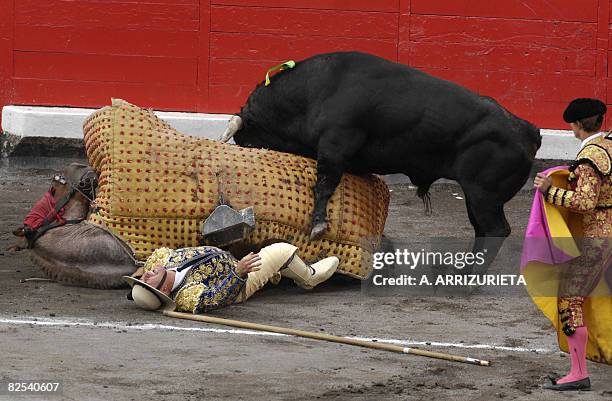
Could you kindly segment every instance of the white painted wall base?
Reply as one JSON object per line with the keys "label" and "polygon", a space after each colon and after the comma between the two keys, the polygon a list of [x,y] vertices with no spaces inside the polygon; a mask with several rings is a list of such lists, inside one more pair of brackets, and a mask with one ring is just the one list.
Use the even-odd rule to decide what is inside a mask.
{"label": "white painted wall base", "polygon": [[[82,139],[82,125],[84,121],[96,109],[56,107],[22,106],[15,106],[9,105],[2,108],[2,131],[20,137],[56,137]],[[218,139],[226,128],[230,115],[220,114],[188,113],[180,112],[156,112],[157,115],[179,131],[189,135],[213,139]],[[579,141],[575,139],[571,131],[542,129],[543,144],[536,156],[539,159],[549,159],[570,160],[574,158],[579,148]]]}
{"label": "white painted wall base", "polygon": [[[18,106],[9,105],[2,108],[2,131],[20,137],[56,137],[82,139],[83,135],[82,126],[87,117],[98,109],[57,107]],[[231,115],[176,112],[164,112],[156,111],[155,114],[179,131],[189,135],[214,139],[218,139],[224,131]]]}
{"label": "white painted wall base", "polygon": [[541,129],[542,141],[542,145],[536,155],[537,160],[538,159],[574,160],[580,148],[580,141],[576,139],[572,131],[566,130],[561,130]]}

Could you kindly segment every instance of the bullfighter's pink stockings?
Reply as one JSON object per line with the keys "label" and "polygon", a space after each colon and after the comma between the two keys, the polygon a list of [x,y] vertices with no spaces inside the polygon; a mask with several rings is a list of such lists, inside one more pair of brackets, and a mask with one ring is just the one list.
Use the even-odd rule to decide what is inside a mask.
{"label": "bullfighter's pink stockings", "polygon": [[558,384],[562,384],[576,381],[584,379],[588,376],[586,361],[586,349],[588,337],[588,331],[586,326],[578,327],[573,335],[567,337],[567,338],[571,361],[571,370],[566,376],[556,381]]}

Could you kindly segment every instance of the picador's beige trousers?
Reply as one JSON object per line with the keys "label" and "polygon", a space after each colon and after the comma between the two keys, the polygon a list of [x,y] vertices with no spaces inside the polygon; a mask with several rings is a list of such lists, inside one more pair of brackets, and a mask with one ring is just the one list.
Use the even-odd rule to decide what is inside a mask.
{"label": "picador's beige trousers", "polygon": [[260,250],[259,255],[261,258],[261,267],[259,271],[249,273],[246,280],[245,287],[234,302],[240,303],[245,301],[269,282],[276,284],[280,281],[281,277],[280,271],[292,257],[298,249],[296,246],[286,243],[276,243],[265,247]]}

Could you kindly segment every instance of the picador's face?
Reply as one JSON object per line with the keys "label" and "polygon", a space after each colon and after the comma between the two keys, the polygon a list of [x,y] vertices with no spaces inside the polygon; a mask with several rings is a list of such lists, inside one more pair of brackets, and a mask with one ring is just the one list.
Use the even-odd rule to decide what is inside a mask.
{"label": "picador's face", "polygon": [[159,266],[147,272],[142,276],[141,280],[147,284],[159,289],[162,286],[166,271],[164,267]]}

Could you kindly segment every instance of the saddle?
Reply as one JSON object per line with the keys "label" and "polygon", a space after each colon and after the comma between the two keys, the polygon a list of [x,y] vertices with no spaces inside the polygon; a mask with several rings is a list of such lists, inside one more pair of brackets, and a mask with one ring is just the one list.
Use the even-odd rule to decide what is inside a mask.
{"label": "saddle", "polygon": [[322,240],[309,241],[310,219],[314,204],[313,188],[316,181],[316,160],[274,151],[247,148],[189,136],[179,133],[149,110],[145,110],[122,100],[114,99],[112,105],[96,111],[84,122],[84,142],[89,162],[100,178],[96,201],[97,211],[90,214],[89,221],[103,226],[131,245],[138,260],[144,260],[157,248],[166,247],[175,249],[200,245],[200,233],[203,222],[220,204],[220,200],[236,209],[253,207],[257,222],[244,241],[254,245],[272,239],[291,243],[298,247],[304,260],[316,261],[328,256],[336,256],[341,260],[339,271],[350,276],[364,278],[372,269],[372,254],[379,246],[388,211],[389,191],[383,180],[373,175],[363,176],[345,175],[328,204],[328,231]]}

